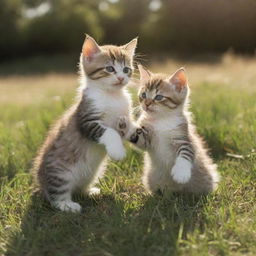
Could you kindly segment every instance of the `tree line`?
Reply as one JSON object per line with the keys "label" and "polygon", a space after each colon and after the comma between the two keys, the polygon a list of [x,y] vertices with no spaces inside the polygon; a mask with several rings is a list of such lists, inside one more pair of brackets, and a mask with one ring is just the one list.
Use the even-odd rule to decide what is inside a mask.
{"label": "tree line", "polygon": [[61,53],[73,53],[80,49],[85,33],[92,35],[100,42],[122,44],[136,36],[140,37],[139,50],[150,52],[177,53],[188,53],[223,52],[231,48],[236,52],[247,53],[254,53],[256,44],[256,0],[250,0],[120,0],[0,0],[0,60],[24,56]]}

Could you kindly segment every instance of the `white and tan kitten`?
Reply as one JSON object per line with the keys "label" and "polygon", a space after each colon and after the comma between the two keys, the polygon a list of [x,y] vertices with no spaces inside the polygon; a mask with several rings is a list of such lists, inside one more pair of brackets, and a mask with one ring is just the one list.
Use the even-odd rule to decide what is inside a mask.
{"label": "white and tan kitten", "polygon": [[149,192],[155,192],[159,190],[180,191],[198,193],[206,193],[216,189],[219,179],[216,166],[208,155],[202,140],[196,131],[195,127],[191,121],[191,115],[188,109],[188,103],[189,89],[184,69],[180,69],[170,76],[159,74],[154,74],[139,65],[140,75],[140,84],[139,99],[142,109],[142,113],[136,125],[130,124],[126,117],[121,117],[119,121],[118,127],[120,134],[125,136],[130,142],[142,149],[146,150],[144,162],[144,168],[143,183]]}
{"label": "white and tan kitten", "polygon": [[37,183],[41,191],[47,200],[55,207],[63,211],[67,211],[80,212],[81,206],[72,200],[72,193],[78,189],[83,189],[90,194],[100,193],[99,188],[93,187],[104,171],[106,152],[113,160],[122,160],[125,156],[125,150],[120,135],[115,129],[117,120],[121,114],[129,118],[130,101],[130,97],[124,88],[130,80],[133,70],[133,59],[135,50],[137,43],[137,39],[134,39],[127,44],[119,47],[111,45],[99,46],[92,37],[87,36],[83,45],[80,61],[81,83],[77,99],[73,106],[66,112],[50,131],[46,140],[39,152],[34,164],[34,171]]}

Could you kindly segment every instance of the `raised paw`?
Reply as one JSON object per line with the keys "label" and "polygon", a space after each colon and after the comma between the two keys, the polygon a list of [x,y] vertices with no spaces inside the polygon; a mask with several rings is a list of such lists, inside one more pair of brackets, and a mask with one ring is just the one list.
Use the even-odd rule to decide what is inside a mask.
{"label": "raised paw", "polygon": [[146,129],[143,125],[141,128],[137,128],[135,132],[131,135],[129,141],[133,143],[139,145],[137,144],[143,145],[146,149],[151,143],[151,136],[152,136],[148,129]]}
{"label": "raised paw", "polygon": [[123,145],[122,140],[119,134],[115,131],[114,131],[109,134],[109,139],[108,137],[109,142],[107,143],[106,148],[108,155],[114,160],[122,160],[125,156],[126,154],[125,149]]}
{"label": "raised paw", "polygon": [[143,133],[143,129],[141,128],[137,128],[135,132],[131,135],[130,140],[130,142],[135,143],[137,143],[139,139],[139,136]]}
{"label": "raised paw", "polygon": [[123,129],[122,130],[127,128],[127,120],[126,116],[121,116],[119,119],[119,129]]}
{"label": "raised paw", "polygon": [[125,136],[128,130],[128,121],[126,116],[122,116],[118,118],[117,125],[117,129],[120,135],[123,137]]}
{"label": "raised paw", "polygon": [[184,184],[188,182],[190,180],[191,176],[191,164],[189,161],[185,160],[179,160],[178,162],[177,160],[171,171],[171,175],[174,181],[180,184]]}
{"label": "raised paw", "polygon": [[106,147],[108,155],[109,155],[111,159],[116,160],[121,160],[126,156],[126,152],[124,147],[121,143],[115,142],[111,145]]}
{"label": "raised paw", "polygon": [[100,143],[104,145],[105,145],[107,153],[113,160],[122,160],[125,156],[126,155],[125,148],[124,148],[122,140],[118,132],[115,130],[111,128],[108,128],[100,139]]}

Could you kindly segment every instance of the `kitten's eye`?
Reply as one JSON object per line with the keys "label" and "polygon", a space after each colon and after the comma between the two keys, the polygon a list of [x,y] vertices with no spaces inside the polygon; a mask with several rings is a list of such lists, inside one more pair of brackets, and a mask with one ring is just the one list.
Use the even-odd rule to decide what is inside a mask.
{"label": "kitten's eye", "polygon": [[141,95],[141,96],[144,100],[146,97],[146,93],[144,91]]}
{"label": "kitten's eye", "polygon": [[107,66],[106,69],[109,73],[110,71],[110,73],[115,71],[114,67],[112,66]]}
{"label": "kitten's eye", "polygon": [[156,95],[154,99],[158,101],[162,100],[164,97],[165,96],[160,95]]}
{"label": "kitten's eye", "polygon": [[123,69],[123,73],[127,73],[126,74],[130,72],[131,72],[131,68],[127,67],[124,67]]}

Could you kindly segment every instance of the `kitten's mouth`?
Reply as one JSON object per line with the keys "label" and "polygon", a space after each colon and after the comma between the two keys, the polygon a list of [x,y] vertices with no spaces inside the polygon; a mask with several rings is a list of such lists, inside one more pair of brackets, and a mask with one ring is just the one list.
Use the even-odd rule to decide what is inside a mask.
{"label": "kitten's mouth", "polygon": [[118,82],[116,83],[112,84],[115,86],[123,86],[125,84],[122,82]]}
{"label": "kitten's mouth", "polygon": [[143,105],[143,110],[147,112],[153,112],[155,111],[151,108],[144,106]]}

